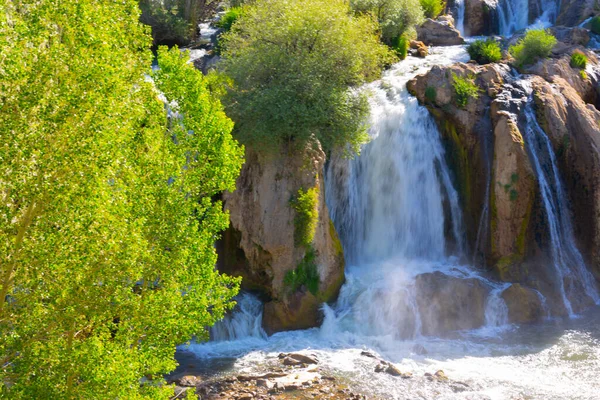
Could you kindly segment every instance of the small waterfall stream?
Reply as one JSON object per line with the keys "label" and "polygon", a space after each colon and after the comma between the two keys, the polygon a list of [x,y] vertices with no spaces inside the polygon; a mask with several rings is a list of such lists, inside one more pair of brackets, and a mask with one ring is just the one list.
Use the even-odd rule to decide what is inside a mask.
{"label": "small waterfall stream", "polygon": [[580,290],[597,304],[600,300],[594,278],[585,265],[583,258],[576,245],[571,220],[567,198],[561,182],[555,154],[549,139],[537,121],[531,95],[532,90],[528,80],[522,80],[516,83],[523,88],[529,97],[524,111],[527,122],[524,137],[531,161],[536,174],[543,202],[550,239],[550,249],[559,289],[565,307],[570,317],[575,315],[572,305],[572,299],[580,296]]}

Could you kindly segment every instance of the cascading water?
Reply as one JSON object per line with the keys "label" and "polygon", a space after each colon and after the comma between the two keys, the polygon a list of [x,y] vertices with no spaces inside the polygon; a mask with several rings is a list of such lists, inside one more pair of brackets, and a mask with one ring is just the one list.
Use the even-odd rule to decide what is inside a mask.
{"label": "cascading water", "polygon": [[572,305],[572,299],[581,296],[580,289],[598,305],[600,301],[594,278],[585,265],[583,258],[576,245],[569,210],[569,205],[559,176],[557,162],[551,143],[543,129],[538,124],[533,106],[532,91],[530,84],[527,80],[522,80],[516,83],[524,89],[529,98],[525,107],[525,115],[527,122],[524,136],[531,162],[535,170],[546,216],[550,238],[550,248],[560,294],[566,309],[571,317],[575,314]]}
{"label": "cascading water", "polygon": [[211,330],[211,339],[215,341],[229,341],[249,337],[267,337],[262,327],[262,302],[254,296],[248,293],[242,293],[236,297],[237,305],[232,313],[228,315],[222,320],[216,323]]}
{"label": "cascading water", "polygon": [[[508,36],[517,31],[528,27],[531,15],[530,5],[530,0],[500,0],[497,7],[497,11],[499,23],[499,35]],[[538,0],[535,5],[536,11],[534,26],[543,27],[548,27],[556,20],[560,6],[560,0]]]}
{"label": "cascading water", "polygon": [[456,17],[456,30],[457,28],[463,37],[465,34],[464,26],[465,10],[465,0],[456,0],[455,3],[457,16]]}

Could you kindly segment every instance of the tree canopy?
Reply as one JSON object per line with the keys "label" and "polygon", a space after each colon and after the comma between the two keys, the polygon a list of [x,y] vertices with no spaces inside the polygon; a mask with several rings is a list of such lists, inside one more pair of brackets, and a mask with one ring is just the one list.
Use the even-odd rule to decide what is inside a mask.
{"label": "tree canopy", "polygon": [[379,41],[377,22],[368,15],[353,16],[345,0],[258,0],[244,6],[244,12],[228,33],[222,36],[224,71],[232,78],[234,85],[226,97],[227,114],[236,122],[235,136],[255,149],[274,148],[284,142],[302,143],[312,136],[319,138],[325,149],[349,145],[355,152],[367,138],[365,120],[368,115],[368,103],[365,95],[348,89],[378,77],[385,63],[391,62],[391,51]]}
{"label": "tree canopy", "polygon": [[166,398],[173,390],[161,383],[163,374],[175,369],[174,347],[195,335],[205,340],[206,330],[230,308],[239,281],[216,272],[213,243],[219,233],[229,222],[214,194],[233,187],[242,162],[242,148],[231,138],[232,123],[223,112],[220,102],[212,95],[205,78],[189,64],[179,50],[158,50],[159,71],[153,74],[155,85],[148,77],[151,59],[149,30],[138,22],[140,16],[137,1],[85,0],[0,0],[0,137],[0,372],[0,396],[13,399],[109,399]]}
{"label": "tree canopy", "polygon": [[377,19],[381,27],[382,34],[382,38],[386,43],[390,44],[402,34],[414,35],[414,27],[424,21],[424,14],[420,0],[351,0],[351,5],[353,9],[360,13],[372,13]]}

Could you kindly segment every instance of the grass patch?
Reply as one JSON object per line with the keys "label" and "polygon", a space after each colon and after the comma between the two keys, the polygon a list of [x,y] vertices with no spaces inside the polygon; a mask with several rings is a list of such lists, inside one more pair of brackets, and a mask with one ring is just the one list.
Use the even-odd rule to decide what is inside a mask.
{"label": "grass patch", "polygon": [[474,82],[474,76],[470,75],[465,77],[460,77],[453,73],[452,75],[453,79],[453,86],[455,94],[455,100],[458,107],[463,108],[467,105],[469,100],[478,98],[480,89]]}
{"label": "grass patch", "polygon": [[572,53],[570,61],[570,65],[574,68],[585,69],[587,65],[588,59],[586,55],[579,51],[576,51]]}
{"label": "grass patch", "polygon": [[317,295],[319,287],[320,280],[317,268],[316,259],[316,250],[310,245],[303,259],[294,270],[288,271],[284,277],[284,285],[293,292],[295,292],[304,285],[313,295]]}
{"label": "grass patch", "polygon": [[538,29],[534,30],[529,30],[524,37],[515,45],[510,47],[509,51],[515,60],[515,64],[519,67],[532,64],[539,59],[545,58],[549,56],[552,49],[557,42],[557,40],[548,30],[542,29]]}
{"label": "grass patch", "polygon": [[494,40],[490,38],[484,40],[480,39],[475,41],[468,46],[467,50],[471,58],[476,61],[480,64],[485,64],[497,62],[502,59],[502,55],[500,45]]}

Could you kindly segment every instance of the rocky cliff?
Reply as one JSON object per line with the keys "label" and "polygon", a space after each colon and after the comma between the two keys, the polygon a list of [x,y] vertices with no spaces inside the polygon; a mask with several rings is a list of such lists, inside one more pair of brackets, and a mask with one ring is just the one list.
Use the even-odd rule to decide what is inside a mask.
{"label": "rocky cliff", "polygon": [[[540,126],[550,140],[571,209],[560,211],[572,218],[576,243],[584,256],[587,266],[600,279],[600,180],[600,113],[598,109],[598,62],[595,55],[572,41],[566,40],[556,46],[552,58],[543,60],[523,70],[529,75],[515,77],[507,64],[480,65],[459,63],[448,67],[435,67],[427,74],[408,82],[408,89],[429,109],[439,126],[444,139],[449,164],[453,170],[465,212],[467,235],[472,251],[490,267],[497,279],[516,284],[502,294],[508,307],[511,320],[521,322],[541,318],[540,292],[548,299],[547,307],[554,314],[565,314],[552,264],[548,220],[543,211],[543,198],[527,144],[523,137],[534,123]],[[465,106],[459,106],[454,88],[454,77],[468,78],[478,87],[478,94],[470,98]],[[570,66],[570,56],[575,50],[585,53],[589,61],[585,74]],[[580,310],[590,304],[590,298],[574,289],[569,296],[574,309]],[[532,100],[536,121],[531,121],[525,111]],[[578,33],[566,32],[565,37],[571,38]],[[574,286],[573,282],[563,284]]]}
{"label": "rocky cliff", "polygon": [[[230,213],[231,226],[219,244],[220,260],[219,269],[230,274],[243,277],[242,287],[259,293],[266,301],[263,316],[263,327],[270,333],[284,330],[301,329],[317,326],[319,322],[319,308],[321,304],[335,299],[344,280],[344,258],[342,248],[325,203],[325,189],[323,178],[325,155],[317,141],[301,151],[286,147],[276,156],[266,156],[247,149],[246,160],[234,192],[224,194],[225,207]],[[308,209],[301,210],[294,206],[299,195],[312,193],[312,202],[306,203]],[[311,243],[301,243],[299,229],[308,229]],[[309,213],[309,222],[302,218],[301,212]],[[308,226],[299,227],[301,223]]]}

